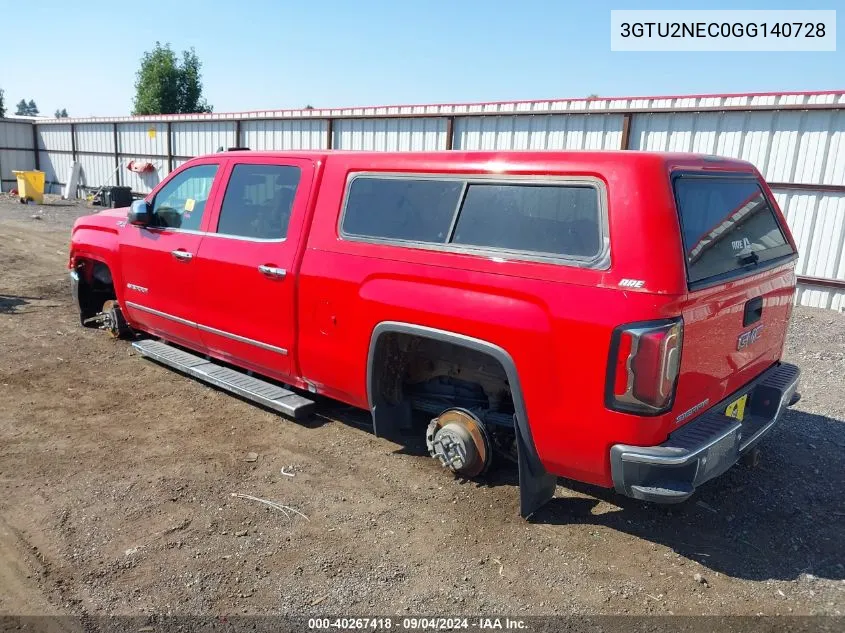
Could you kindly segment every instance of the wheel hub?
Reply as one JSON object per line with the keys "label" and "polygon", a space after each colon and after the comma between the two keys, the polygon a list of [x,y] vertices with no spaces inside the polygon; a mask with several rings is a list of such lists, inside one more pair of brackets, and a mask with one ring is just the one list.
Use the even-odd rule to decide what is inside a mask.
{"label": "wheel hub", "polygon": [[488,435],[482,421],[469,411],[462,409],[449,409],[431,421],[427,429],[426,442],[430,455],[439,461],[443,466],[462,476],[471,477],[481,474],[488,468],[492,457],[492,451]]}
{"label": "wheel hub", "polygon": [[94,316],[84,320],[83,324],[87,325],[94,324],[100,329],[106,330],[112,338],[119,338],[125,330],[126,325],[121,313],[120,308],[116,301],[109,300],[104,303],[102,310]]}
{"label": "wheel hub", "polygon": [[103,311],[107,316],[104,325],[104,329],[106,329],[111,337],[115,338],[119,338],[120,334],[120,317],[118,313],[119,308],[117,302],[110,300],[111,301],[106,301],[103,307]]}

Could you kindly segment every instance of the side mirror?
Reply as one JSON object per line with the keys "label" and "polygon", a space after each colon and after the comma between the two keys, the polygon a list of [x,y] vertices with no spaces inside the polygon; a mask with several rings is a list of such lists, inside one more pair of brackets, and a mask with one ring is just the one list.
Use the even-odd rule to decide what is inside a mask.
{"label": "side mirror", "polygon": [[128,213],[127,220],[130,224],[138,226],[147,226],[151,224],[152,220],[152,208],[146,200],[142,199],[132,202]]}

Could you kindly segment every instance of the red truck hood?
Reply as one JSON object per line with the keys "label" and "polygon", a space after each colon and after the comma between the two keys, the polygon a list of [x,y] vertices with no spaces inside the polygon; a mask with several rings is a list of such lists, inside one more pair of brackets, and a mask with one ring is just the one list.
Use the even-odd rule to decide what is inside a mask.
{"label": "red truck hood", "polygon": [[92,215],[91,217],[117,217],[124,218],[128,215],[129,207],[123,208],[111,208],[105,209],[97,213]]}
{"label": "red truck hood", "polygon": [[118,227],[118,222],[126,219],[129,209],[127,208],[108,208],[96,213],[79,217],[74,224],[73,230],[75,231],[82,227],[90,227],[103,228],[116,231]]}
{"label": "red truck hood", "polygon": [[[118,235],[122,225],[125,225],[128,209],[124,208],[113,209],[109,208],[99,212],[79,217],[74,223],[71,235],[71,253],[83,251],[116,251],[118,242]],[[74,262],[72,258],[67,265],[71,268],[74,266]]]}

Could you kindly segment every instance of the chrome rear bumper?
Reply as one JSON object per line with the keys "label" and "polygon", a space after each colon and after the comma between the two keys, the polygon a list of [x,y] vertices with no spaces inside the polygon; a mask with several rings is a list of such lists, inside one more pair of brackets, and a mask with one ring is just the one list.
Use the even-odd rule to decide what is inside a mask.
{"label": "chrome rear bumper", "polygon": [[[684,501],[692,495],[696,487],[722,474],[737,462],[742,455],[752,449],[782,416],[786,408],[799,400],[800,396],[797,391],[800,374],[799,368],[791,364],[781,363],[772,367],[741,389],[670,435],[667,441],[657,446],[644,447],[619,444],[613,446],[610,453],[612,477],[616,491],[634,498],[661,503],[676,503]],[[724,415],[725,408],[732,402],[748,393],[748,401],[743,422]]]}

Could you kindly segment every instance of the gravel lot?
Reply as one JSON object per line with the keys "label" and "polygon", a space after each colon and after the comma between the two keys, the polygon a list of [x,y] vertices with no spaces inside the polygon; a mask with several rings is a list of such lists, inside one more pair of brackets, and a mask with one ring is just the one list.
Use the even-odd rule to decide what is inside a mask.
{"label": "gravel lot", "polygon": [[[77,326],[66,278],[67,246],[72,219],[91,210],[60,200],[38,208],[1,197],[0,206],[0,613],[133,614],[164,613],[229,615],[245,613],[386,614],[830,614],[845,614],[845,459],[845,315],[796,307],[786,357],[803,368],[802,400],[763,444],[763,461],[756,470],[739,466],[705,487],[687,504],[668,509],[626,499],[610,492],[561,480],[555,500],[530,523],[518,518],[515,474],[505,468],[480,484],[463,483],[445,475],[435,462],[371,436],[367,416],[326,401],[312,424],[295,423],[136,357],[128,344]],[[249,494],[283,503],[308,516],[288,516],[231,493]]]}

